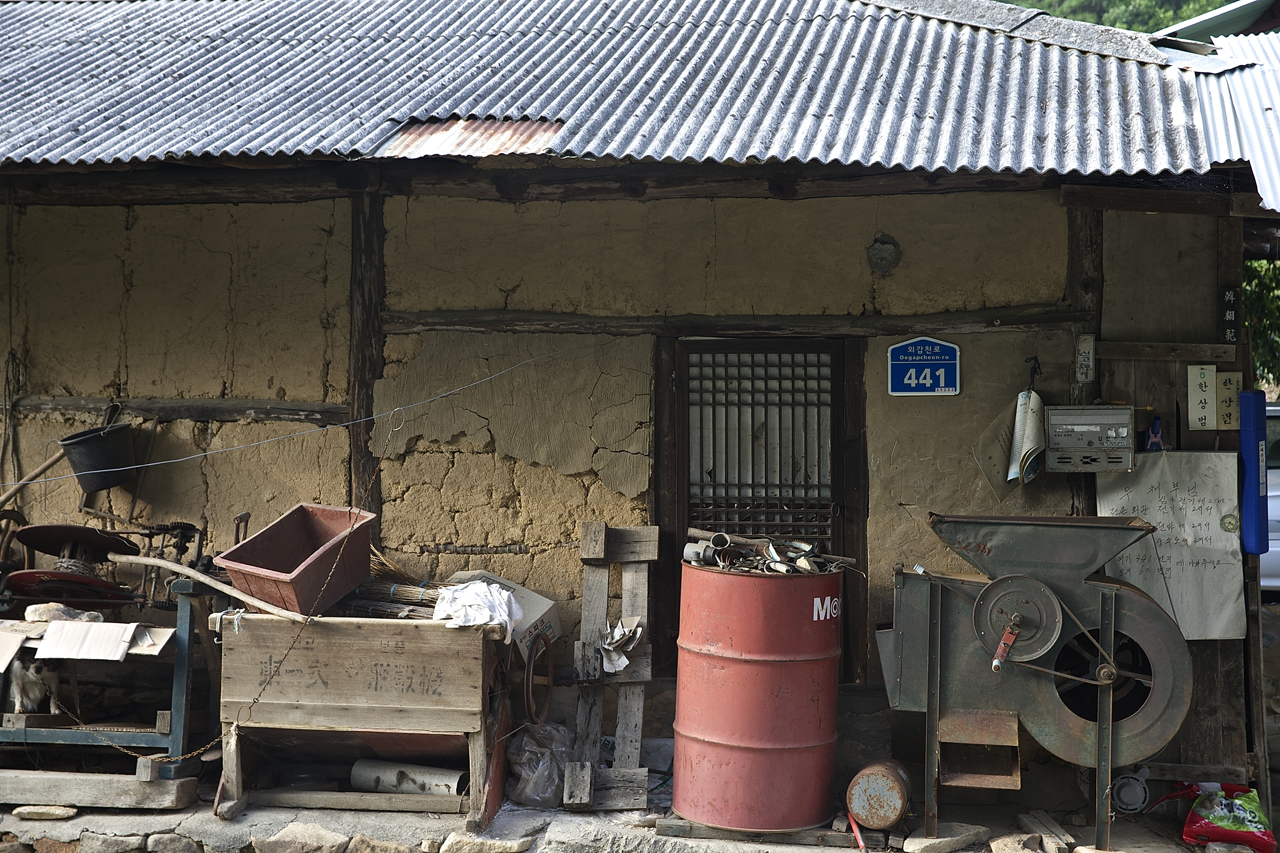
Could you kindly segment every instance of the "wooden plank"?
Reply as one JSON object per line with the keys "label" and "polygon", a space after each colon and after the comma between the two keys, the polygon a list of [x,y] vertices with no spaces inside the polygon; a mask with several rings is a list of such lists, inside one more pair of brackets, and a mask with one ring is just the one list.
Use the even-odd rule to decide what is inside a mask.
{"label": "wooden plank", "polygon": [[579,686],[579,697],[576,722],[575,760],[594,764],[599,760],[601,733],[601,720],[603,708],[603,688],[590,685]]}
{"label": "wooden plank", "polygon": [[348,430],[350,447],[350,498],[353,505],[377,514],[381,513],[381,495],[377,457],[381,453],[371,450],[374,382],[382,375],[384,337],[380,329],[379,313],[384,306],[385,294],[383,198],[382,194],[361,192],[351,195],[351,269],[349,287],[349,353],[347,398],[350,409]]}
{"label": "wooden plank", "polygon": [[1057,306],[1045,304],[961,311],[922,315],[692,315],[608,317],[604,316],[503,310],[481,311],[384,311],[380,314],[383,334],[414,334],[431,331],[447,331],[600,334],[619,336],[652,335],[675,337],[710,333],[723,337],[865,337],[918,334],[954,334],[987,331],[1024,331],[1064,327],[1088,318],[1081,313],[1063,313]]}
{"label": "wooden plank", "polygon": [[71,716],[64,714],[31,714],[7,713],[3,716],[3,728],[9,729],[64,728],[70,728],[76,725],[75,721]]}
{"label": "wooden plank", "polygon": [[[1192,702],[1178,737],[1181,745],[1180,761],[1192,765],[1224,765],[1244,767],[1248,750],[1246,744],[1245,709],[1241,699],[1246,691],[1242,640],[1199,640],[1187,642],[1192,661],[1193,685]],[[1223,697],[1236,697],[1231,701],[1223,701]]]}
{"label": "wooden plank", "polygon": [[1269,748],[1266,734],[1265,715],[1266,710],[1260,617],[1260,568],[1258,555],[1244,554],[1243,567],[1247,626],[1245,644],[1247,696],[1249,711],[1251,756],[1256,758],[1255,767],[1248,780],[1258,791],[1265,813],[1270,817],[1271,785],[1269,761]]}
{"label": "wooden plank", "polygon": [[643,721],[645,688],[643,684],[629,684],[621,686],[617,689],[617,712],[615,734],[615,756],[613,764],[614,769],[632,769],[640,767],[640,756]]}
{"label": "wooden plank", "polygon": [[589,762],[571,762],[566,765],[564,789],[562,796],[564,808],[571,811],[588,811],[593,808],[594,798],[594,765]]}
{"label": "wooden plank", "polygon": [[625,669],[617,673],[601,673],[600,683],[607,685],[617,685],[641,683],[649,682],[652,678],[652,645],[643,642],[630,652],[626,652],[629,662]]}
{"label": "wooden plank", "polygon": [[1032,809],[1030,813],[1035,818],[1053,834],[1059,842],[1069,850],[1074,850],[1078,843],[1075,837],[1061,826],[1050,814],[1043,810]]}
{"label": "wooden plank", "polygon": [[197,780],[192,778],[139,782],[131,775],[23,770],[0,770],[0,803],[148,809],[183,809],[195,802]]}
{"label": "wooden plank", "polygon": [[243,747],[240,740],[238,727],[232,724],[223,723],[223,751],[221,780],[222,798],[215,811],[217,818],[232,819],[242,812],[247,803],[243,764]]}
{"label": "wooden plank", "polygon": [[411,812],[425,812],[449,814],[466,813],[470,807],[470,798],[465,796],[421,794],[394,794],[355,792],[311,791],[298,791],[287,789],[256,790],[249,793],[249,802],[254,805],[288,808],[316,808],[346,810]]}
{"label": "wooden plank", "polygon": [[323,425],[344,424],[349,418],[348,406],[338,404],[246,399],[184,399],[150,398],[112,399],[93,397],[27,395],[15,400],[15,407],[20,414],[99,414],[114,401],[122,405],[122,414],[158,418],[163,422],[182,420],[221,422],[234,422],[244,420],[268,422],[295,422]]}
{"label": "wooden plank", "polygon": [[488,751],[486,745],[486,727],[482,726],[480,731],[468,733],[469,783],[470,807],[467,818],[468,832],[480,832],[483,828],[483,814],[487,802],[488,784]]}
{"label": "wooden plank", "polygon": [[1100,186],[1064,185],[1060,191],[1060,206],[1069,207],[1160,213],[1176,213],[1227,216],[1231,211],[1231,200],[1221,195],[1182,191]]}
{"label": "wooden plank", "polygon": [[[621,617],[640,617],[645,638],[648,634],[648,591],[649,563],[623,563],[621,567],[622,577],[622,594]],[[654,544],[656,552],[657,528],[653,527]]]}
{"label": "wooden plank", "polygon": [[607,529],[605,561],[609,563],[650,562],[658,559],[658,547],[659,535],[657,526],[649,527],[611,527]]}
{"label": "wooden plank", "polygon": [[[854,834],[829,830],[810,830],[791,833],[758,833],[714,828],[684,820],[672,818],[662,818],[657,821],[655,831],[658,836],[684,838],[736,841],[742,843],[759,843],[849,848],[858,848]],[[888,840],[884,832],[874,830],[862,829],[861,834],[868,847],[874,849],[885,849]]]}
{"label": "wooden plank", "polygon": [[580,522],[579,527],[580,549],[580,558],[583,563],[594,565],[606,564],[606,542],[608,526],[603,522]]}
{"label": "wooden plank", "polygon": [[1210,344],[1096,341],[1095,345],[1095,359],[1113,359],[1186,362],[1197,363],[1235,362],[1237,355],[1237,346],[1232,344]]}
{"label": "wooden plank", "polygon": [[1052,830],[1036,817],[1030,814],[1019,814],[1016,819],[1019,827],[1025,832],[1040,836],[1040,849],[1045,853],[1068,853],[1065,843],[1054,834]]}
{"label": "wooden plank", "polygon": [[224,625],[221,714],[224,721],[235,721],[242,708],[261,695],[252,712],[251,725],[291,728],[344,729],[358,728],[437,732],[466,732],[479,730],[483,712],[483,632],[448,629],[443,622],[338,618],[327,619],[307,625],[294,650],[280,663],[300,627],[272,616],[247,614],[239,619],[239,632]]}
{"label": "wooden plank", "polygon": [[1231,217],[1263,218],[1280,218],[1280,212],[1275,211],[1262,207],[1262,197],[1256,193],[1238,193],[1231,194]]}
{"label": "wooden plank", "polygon": [[623,810],[647,808],[648,772],[645,768],[615,768],[611,769],[597,768],[594,779],[593,810]]}
{"label": "wooden plank", "polygon": [[[146,757],[140,757],[136,759],[135,779],[140,782],[149,782],[154,781],[160,778],[159,771],[162,765],[156,761]],[[160,758],[166,757],[165,753],[158,753],[155,757]]]}
{"label": "wooden plank", "polygon": [[1247,784],[1247,772],[1244,766],[1217,764],[1197,764],[1141,762],[1136,767],[1148,769],[1150,780],[1171,781],[1211,781],[1235,784]]}

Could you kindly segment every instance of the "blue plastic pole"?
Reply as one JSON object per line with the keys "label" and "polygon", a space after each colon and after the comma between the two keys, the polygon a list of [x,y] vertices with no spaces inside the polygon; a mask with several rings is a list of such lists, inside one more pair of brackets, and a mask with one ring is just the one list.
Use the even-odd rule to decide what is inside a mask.
{"label": "blue plastic pole", "polygon": [[1241,450],[1243,474],[1241,485],[1241,530],[1243,551],[1257,555],[1266,553],[1269,549],[1266,453],[1266,400],[1262,390],[1242,391],[1239,398],[1240,406]]}

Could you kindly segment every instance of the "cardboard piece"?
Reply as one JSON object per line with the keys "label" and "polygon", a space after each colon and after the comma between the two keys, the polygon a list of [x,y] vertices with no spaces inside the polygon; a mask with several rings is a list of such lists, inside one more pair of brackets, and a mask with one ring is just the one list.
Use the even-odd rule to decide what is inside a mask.
{"label": "cardboard piece", "polygon": [[[161,628],[133,623],[99,623],[64,621],[47,623],[27,623],[35,625],[45,625],[44,636],[37,644],[27,639],[27,645],[37,645],[36,657],[81,660],[109,660],[122,661],[127,654],[154,656],[159,654],[176,631],[174,628]],[[5,632],[0,631],[0,659],[3,659]],[[11,633],[21,643],[26,637],[18,633]]]}
{"label": "cardboard piece", "polygon": [[0,672],[5,672],[27,637],[19,633],[8,632],[0,632]]}
{"label": "cardboard piece", "polygon": [[513,631],[513,642],[520,650],[522,656],[527,657],[534,641],[539,634],[546,634],[552,642],[563,634],[556,603],[509,580],[483,570],[456,572],[447,581],[451,583],[462,583],[474,580],[481,580],[497,585],[510,592],[523,611],[523,617],[515,623]]}

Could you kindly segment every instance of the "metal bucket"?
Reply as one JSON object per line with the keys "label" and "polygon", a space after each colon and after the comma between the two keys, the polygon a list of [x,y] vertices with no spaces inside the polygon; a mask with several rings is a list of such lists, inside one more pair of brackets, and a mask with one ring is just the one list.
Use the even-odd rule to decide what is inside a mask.
{"label": "metal bucket", "polygon": [[79,484],[84,492],[92,493],[130,482],[135,478],[135,459],[130,425],[126,423],[115,423],[78,432],[59,441]]}
{"label": "metal bucket", "polygon": [[760,832],[791,832],[830,823],[832,815],[830,790],[834,773],[839,662],[841,646],[841,572],[817,575],[738,573],[683,564],[675,721],[673,808],[680,817],[713,827]]}

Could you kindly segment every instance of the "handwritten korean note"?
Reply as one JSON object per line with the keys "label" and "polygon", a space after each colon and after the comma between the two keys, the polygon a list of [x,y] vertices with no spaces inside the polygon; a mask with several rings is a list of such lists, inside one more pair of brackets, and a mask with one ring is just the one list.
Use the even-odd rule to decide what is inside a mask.
{"label": "handwritten korean note", "polygon": [[1245,617],[1236,476],[1236,454],[1220,452],[1162,452],[1137,454],[1133,473],[1097,474],[1099,516],[1137,516],[1159,528],[1156,534],[1133,545],[1106,566],[1106,574],[1137,586],[1153,598],[1175,619],[1187,640],[1244,638]]}

